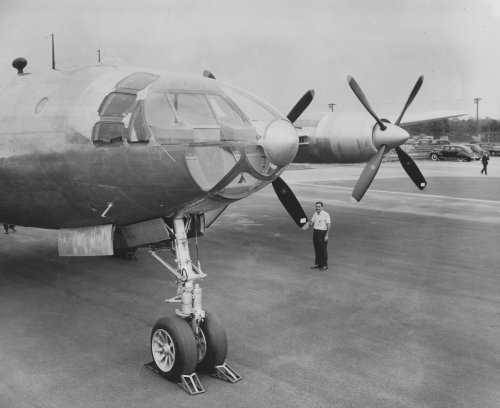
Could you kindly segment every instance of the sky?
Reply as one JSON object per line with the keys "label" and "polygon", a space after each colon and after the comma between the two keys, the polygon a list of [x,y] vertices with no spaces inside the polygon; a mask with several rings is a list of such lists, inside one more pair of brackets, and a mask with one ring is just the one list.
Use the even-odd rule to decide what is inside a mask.
{"label": "sky", "polygon": [[379,115],[395,121],[419,75],[424,75],[424,83],[411,109],[415,111],[454,110],[476,117],[474,98],[479,98],[479,116],[500,119],[500,57],[498,51],[500,32],[500,2],[493,0],[105,0],[0,0],[0,78],[16,74],[10,63],[20,55],[28,60],[27,73],[51,68],[51,43],[50,34],[54,34],[57,69],[70,70],[96,64],[99,48],[103,62],[183,72],[199,76],[207,68],[219,79],[252,92],[275,106],[286,114],[306,90],[313,88],[317,94],[308,111],[327,111],[329,103],[334,103],[336,110],[354,111],[363,109],[347,84],[347,76],[352,74]]}

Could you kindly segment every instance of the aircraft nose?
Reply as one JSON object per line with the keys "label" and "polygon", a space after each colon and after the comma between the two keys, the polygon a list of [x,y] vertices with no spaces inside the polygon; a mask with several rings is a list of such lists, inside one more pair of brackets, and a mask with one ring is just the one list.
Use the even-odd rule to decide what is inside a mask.
{"label": "aircraft nose", "polygon": [[377,124],[373,133],[373,141],[377,149],[384,145],[391,149],[399,146],[403,144],[410,136],[408,132],[402,128],[398,126],[388,123],[384,123],[387,127],[383,132]]}
{"label": "aircraft nose", "polygon": [[265,131],[263,145],[264,150],[266,155],[272,163],[278,166],[285,166],[292,162],[297,153],[299,144],[298,135],[294,127],[290,122],[280,119],[269,124]]}

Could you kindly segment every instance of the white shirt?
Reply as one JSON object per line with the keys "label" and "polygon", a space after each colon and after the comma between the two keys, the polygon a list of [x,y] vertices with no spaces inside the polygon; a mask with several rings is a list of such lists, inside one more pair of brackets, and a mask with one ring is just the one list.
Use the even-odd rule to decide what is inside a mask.
{"label": "white shirt", "polygon": [[313,227],[314,229],[323,230],[327,230],[327,224],[330,224],[331,222],[329,214],[325,211],[321,210],[319,214],[315,211],[311,219],[311,222],[313,222]]}

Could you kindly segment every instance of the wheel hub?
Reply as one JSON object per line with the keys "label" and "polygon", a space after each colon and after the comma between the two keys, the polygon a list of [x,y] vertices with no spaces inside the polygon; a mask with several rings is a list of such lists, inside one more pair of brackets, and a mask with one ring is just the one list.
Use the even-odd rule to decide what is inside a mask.
{"label": "wheel hub", "polygon": [[161,370],[165,372],[169,372],[173,368],[175,361],[175,348],[174,343],[171,337],[167,331],[160,329],[155,332],[152,338],[152,354],[156,364]]}

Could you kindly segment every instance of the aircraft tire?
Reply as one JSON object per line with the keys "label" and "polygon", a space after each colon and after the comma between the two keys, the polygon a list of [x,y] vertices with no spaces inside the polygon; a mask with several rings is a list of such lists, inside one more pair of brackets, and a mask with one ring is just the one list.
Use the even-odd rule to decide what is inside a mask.
{"label": "aircraft tire", "polygon": [[436,154],[431,154],[431,160],[436,161],[440,160],[439,159],[439,156]]}
{"label": "aircraft tire", "polygon": [[227,336],[225,330],[216,315],[206,311],[206,317],[200,325],[200,329],[204,337],[205,345],[206,348],[204,357],[198,363],[196,369],[197,372],[210,373],[214,372],[214,367],[224,363],[227,355]]}
{"label": "aircraft tire", "polygon": [[170,381],[179,382],[181,375],[187,375],[192,374],[195,370],[197,359],[197,351],[194,334],[189,324],[184,320],[176,316],[172,318],[163,318],[157,321],[152,330],[150,344],[153,361],[160,375],[164,378]]}

